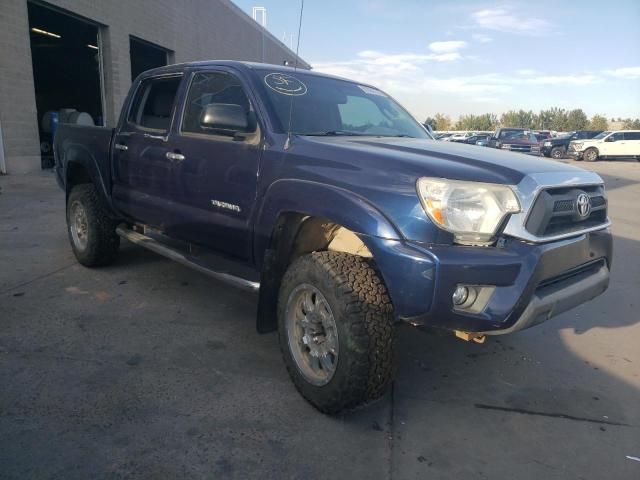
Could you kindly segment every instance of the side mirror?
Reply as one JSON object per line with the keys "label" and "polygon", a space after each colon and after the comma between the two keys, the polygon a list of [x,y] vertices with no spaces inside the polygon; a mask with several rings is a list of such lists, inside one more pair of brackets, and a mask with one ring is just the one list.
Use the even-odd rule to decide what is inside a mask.
{"label": "side mirror", "polygon": [[608,142],[615,142],[616,140],[614,136],[610,136],[608,137],[607,137],[605,141]]}
{"label": "side mirror", "polygon": [[201,115],[200,122],[202,128],[205,129],[217,130],[230,135],[240,132],[246,132],[249,125],[247,114],[242,106],[235,104],[222,104],[217,103],[213,104],[208,104],[204,109]]}

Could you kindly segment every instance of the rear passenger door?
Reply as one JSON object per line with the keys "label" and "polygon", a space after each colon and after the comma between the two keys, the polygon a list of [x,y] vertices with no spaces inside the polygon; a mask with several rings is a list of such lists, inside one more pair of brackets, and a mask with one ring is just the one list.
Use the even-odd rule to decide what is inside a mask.
{"label": "rear passenger door", "polygon": [[625,156],[634,157],[640,157],[640,131],[624,131],[624,145]]}
{"label": "rear passenger door", "polygon": [[[250,259],[251,245],[250,217],[255,204],[262,139],[261,131],[249,90],[234,72],[220,67],[220,69],[193,72],[175,130],[170,142],[171,151],[177,156],[171,190],[173,203],[184,213],[182,222],[175,226],[174,235],[182,239],[198,244],[244,259]],[[231,134],[206,128],[201,125],[204,108],[210,104],[225,104],[240,105],[246,114],[249,127],[235,137]]]}
{"label": "rear passenger door", "polygon": [[182,74],[153,77],[141,81],[136,90],[130,103],[130,107],[114,140],[112,165],[114,182],[112,197],[116,207],[136,221],[163,229],[168,229],[173,221],[169,206],[170,198],[169,192],[173,171],[173,163],[166,157],[168,141],[175,109],[175,100],[182,78]]}

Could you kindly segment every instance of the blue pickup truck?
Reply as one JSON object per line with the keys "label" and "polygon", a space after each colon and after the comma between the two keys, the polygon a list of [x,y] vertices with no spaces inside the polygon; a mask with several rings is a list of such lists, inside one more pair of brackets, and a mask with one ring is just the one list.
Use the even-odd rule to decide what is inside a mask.
{"label": "blue pickup truck", "polygon": [[613,247],[603,181],[598,175],[572,166],[514,153],[434,141],[427,130],[386,94],[371,86],[313,72],[271,65],[228,61],[211,61],[168,66],[143,73],[133,84],[115,128],[60,125],[54,143],[57,179],[66,195],[68,234],[73,251],[79,262],[89,268],[113,263],[122,238],[257,294],[257,331],[277,331],[286,368],[300,393],[319,410],[332,414],[378,398],[392,379],[396,324],[447,330],[464,339],[480,342],[488,335],[506,334],[527,328],[600,295],[608,286]]}

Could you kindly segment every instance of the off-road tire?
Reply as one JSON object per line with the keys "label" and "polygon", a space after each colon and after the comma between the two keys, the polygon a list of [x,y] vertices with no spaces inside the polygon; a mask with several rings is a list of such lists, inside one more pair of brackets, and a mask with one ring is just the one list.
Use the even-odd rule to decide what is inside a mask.
{"label": "off-road tire", "polygon": [[[594,162],[598,160],[599,155],[598,151],[594,148],[589,148],[584,152],[583,156],[583,160],[587,162]],[[595,155],[592,154],[595,153]]]}
{"label": "off-road tire", "polygon": [[562,159],[565,153],[565,149],[562,147],[553,147],[551,151],[550,156],[555,159]]}
{"label": "off-road tire", "polygon": [[[108,212],[98,195],[93,184],[80,184],[72,188],[67,200],[67,228],[69,239],[74,254],[79,263],[87,267],[107,266],[115,261],[120,242],[120,238],[116,233],[117,222],[109,216]],[[70,219],[70,212],[74,202],[79,202],[85,210],[87,224],[87,239],[85,248],[81,248],[74,242]]]}
{"label": "off-road tire", "polygon": [[[370,402],[383,394],[393,377],[394,361],[395,327],[393,323],[393,307],[385,286],[371,259],[340,252],[315,252],[296,259],[289,267],[281,283],[278,305],[278,325],[280,345],[285,364],[294,384],[303,397],[321,412],[332,414]],[[322,386],[317,386],[307,381],[301,373],[292,355],[285,324],[285,318],[289,296],[294,289],[301,284],[310,284],[319,290],[325,297],[335,318],[339,342],[339,355],[334,375],[328,383]]]}

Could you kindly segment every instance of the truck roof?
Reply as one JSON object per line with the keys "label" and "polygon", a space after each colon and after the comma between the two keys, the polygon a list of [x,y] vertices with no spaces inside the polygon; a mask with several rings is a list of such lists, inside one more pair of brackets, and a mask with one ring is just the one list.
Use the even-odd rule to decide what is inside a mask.
{"label": "truck roof", "polygon": [[248,70],[253,69],[268,69],[277,72],[291,74],[298,70],[311,75],[348,81],[364,85],[369,85],[362,82],[356,82],[350,79],[333,75],[317,72],[303,68],[296,68],[288,66],[264,63],[233,60],[206,60],[202,61],[187,62],[160,67],[145,71],[140,76],[142,78],[155,75],[181,72],[188,68],[195,67],[205,67],[225,66]]}

